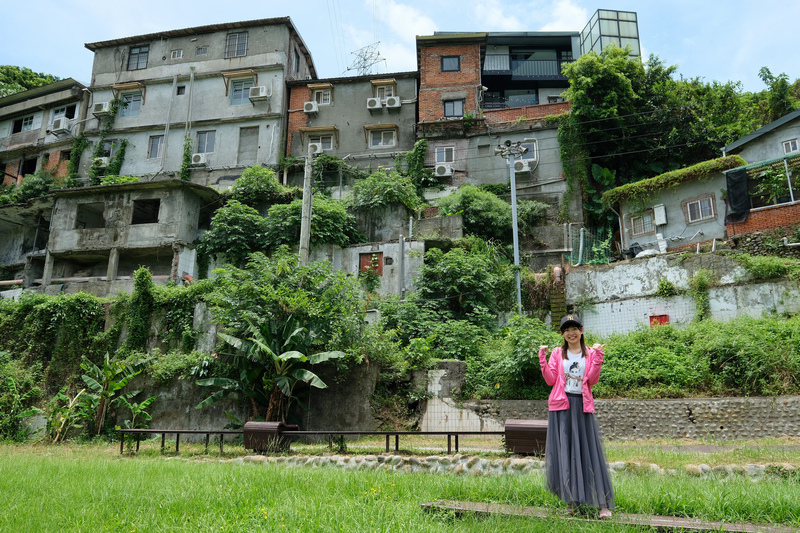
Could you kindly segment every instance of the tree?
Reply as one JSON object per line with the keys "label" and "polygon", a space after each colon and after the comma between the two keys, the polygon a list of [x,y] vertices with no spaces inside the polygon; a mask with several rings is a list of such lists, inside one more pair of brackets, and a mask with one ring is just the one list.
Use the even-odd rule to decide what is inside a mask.
{"label": "tree", "polygon": [[220,333],[220,337],[238,352],[220,355],[235,368],[238,374],[236,378],[214,377],[197,381],[200,386],[215,386],[221,388],[197,405],[198,409],[211,405],[233,392],[239,392],[251,401],[254,418],[259,418],[266,406],[264,418],[269,421],[276,417],[285,423],[291,403],[296,400],[295,389],[298,383],[304,382],[313,387],[326,388],[326,384],[314,373],[301,365],[305,363],[312,365],[343,357],[345,352],[337,351],[318,352],[308,356],[304,352],[310,348],[312,333],[302,326],[295,317],[289,316],[282,322],[266,320],[256,324],[247,320],[246,339]]}
{"label": "tree", "polygon": [[[87,386],[89,394],[93,396],[93,405],[95,413],[94,422],[95,434],[99,435],[104,425],[108,408],[121,392],[124,387],[137,375],[141,373],[147,361],[133,362],[133,356],[126,359],[119,359],[111,358],[107,352],[101,367],[97,365],[84,356],[82,358],[81,367],[85,373],[82,377]],[[135,396],[136,392],[128,396]]]}
{"label": "tree", "polygon": [[800,104],[797,99],[791,95],[792,87],[789,82],[789,78],[785,73],[775,76],[771,73],[770,69],[766,67],[762,67],[759,71],[759,77],[768,87],[766,102],[766,122],[769,123],[778,119],[795,110]]}
{"label": "tree", "polygon": [[[356,228],[354,216],[347,212],[344,202],[315,195],[312,202],[312,213],[310,233],[310,245],[334,244],[342,247],[359,242],[365,242],[366,238]],[[298,199],[289,204],[280,204],[274,205],[270,208],[266,218],[266,231],[265,240],[268,248],[273,249],[283,245],[299,245],[302,208],[302,200]]]}
{"label": "tree", "polygon": [[256,209],[233,199],[224,206],[217,210],[212,218],[210,230],[204,233],[197,247],[198,252],[204,256],[213,257],[221,256],[236,266],[242,266],[250,253],[266,250],[267,246],[266,242],[267,220],[261,217]]}
{"label": "tree", "polygon": [[28,68],[8,65],[0,65],[0,97],[4,97],[19,92],[31,89],[52,83],[59,80],[59,78],[49,74],[37,73]]}
{"label": "tree", "polygon": [[231,187],[231,195],[233,199],[245,205],[258,209],[264,203],[283,203],[291,200],[293,196],[301,191],[297,188],[287,188],[280,184],[273,169],[263,167],[259,165],[255,165],[244,170]]}
{"label": "tree", "polygon": [[368,177],[355,182],[353,188],[353,204],[359,209],[375,209],[397,204],[404,205],[409,211],[416,212],[423,204],[423,199],[417,194],[417,190],[413,181],[410,177],[402,175],[396,171],[387,173],[381,169]]}

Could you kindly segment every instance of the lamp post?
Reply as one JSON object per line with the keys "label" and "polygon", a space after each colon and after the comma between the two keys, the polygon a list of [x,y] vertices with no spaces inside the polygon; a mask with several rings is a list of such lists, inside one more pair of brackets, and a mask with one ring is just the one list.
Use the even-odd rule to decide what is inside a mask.
{"label": "lamp post", "polygon": [[495,153],[507,160],[507,164],[509,168],[509,173],[511,193],[512,219],[513,250],[514,254],[515,276],[517,304],[517,310],[518,314],[522,314],[521,291],[521,284],[519,262],[519,243],[518,230],[517,207],[517,196],[514,165],[516,157],[520,157],[528,151],[527,147],[521,146],[521,141],[514,142],[507,140],[495,149]]}

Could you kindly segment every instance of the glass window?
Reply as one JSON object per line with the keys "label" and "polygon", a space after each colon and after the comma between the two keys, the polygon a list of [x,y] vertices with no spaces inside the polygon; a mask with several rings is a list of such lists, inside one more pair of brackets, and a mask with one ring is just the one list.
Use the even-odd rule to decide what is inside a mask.
{"label": "glass window", "polygon": [[171,53],[171,59],[178,59],[182,58],[182,49],[178,49],[176,50],[172,50]]}
{"label": "glass window", "polygon": [[375,97],[383,100],[389,97],[394,96],[394,87],[391,85],[381,85],[375,87]]}
{"label": "glass window", "polygon": [[141,45],[143,46],[131,47],[130,49],[127,70],[146,69],[149,51],[149,45]]}
{"label": "glass window", "polygon": [[379,131],[370,131],[370,147],[381,147],[394,146],[395,142],[395,134],[394,130],[383,130]]}
{"label": "glass window", "polygon": [[196,48],[196,55],[207,55],[208,51],[208,46],[200,46]]}
{"label": "glass window", "polygon": [[122,95],[122,106],[119,113],[120,117],[134,117],[139,115],[142,101],[142,93],[131,93]]}
{"label": "glass window", "polygon": [[450,146],[448,147],[436,147],[436,163],[454,163],[454,147]]}
{"label": "glass window", "polygon": [[460,56],[441,56],[441,72],[449,72],[460,71]]}
{"label": "glass window", "polygon": [[99,156],[102,157],[113,157],[117,150],[119,143],[116,139],[104,140]]}
{"label": "glass window", "polygon": [[464,99],[458,100],[448,100],[444,101],[444,117],[462,117],[464,114]]}
{"label": "glass window", "polygon": [[182,85],[183,86],[177,86],[176,91],[176,95],[184,95],[186,91],[186,87]]}
{"label": "glass window", "polygon": [[332,145],[332,135],[322,135],[318,136],[309,136],[309,144],[316,144],[321,147],[322,150],[331,150],[333,146]]}
{"label": "glass window", "polygon": [[242,80],[232,82],[231,101],[231,105],[241,105],[250,103],[249,96],[249,89],[254,86],[252,79]]}
{"label": "glass window", "polygon": [[227,35],[226,41],[225,58],[245,56],[247,48],[247,32],[242,32],[238,33],[232,33]]}
{"label": "glass window", "polygon": [[798,139],[794,139],[792,140],[784,141],[783,144],[784,153],[787,154],[793,153],[798,151],[799,147],[798,146]]}
{"label": "glass window", "polygon": [[712,218],[714,218],[714,208],[711,196],[686,203],[686,205],[688,222],[690,223]]}
{"label": "glass window", "polygon": [[153,159],[162,157],[162,154],[164,137],[162,134],[157,136],[151,136],[149,140],[148,155],[148,159]]}
{"label": "glass window", "polygon": [[73,119],[75,116],[76,104],[71,105],[54,109],[52,117],[53,120],[61,118]]}
{"label": "glass window", "polygon": [[644,215],[633,217],[631,219],[631,234],[635,236],[649,233],[653,231],[652,211],[642,214]]}
{"label": "glass window", "polygon": [[526,160],[536,160],[538,155],[537,150],[537,144],[534,140],[534,142],[530,142],[522,143],[521,146],[528,149],[525,153],[520,156],[521,159]]}
{"label": "glass window", "polygon": [[26,131],[30,131],[32,129],[34,116],[30,114],[30,116],[25,117],[15,120],[13,126],[12,133],[17,133]]}
{"label": "glass window", "polygon": [[215,131],[214,130],[210,131],[204,131],[198,132],[197,136],[197,140],[196,153],[209,153],[214,152],[215,138]]}
{"label": "glass window", "polygon": [[319,104],[331,104],[331,92],[328,88],[323,90],[314,90],[314,100]]}

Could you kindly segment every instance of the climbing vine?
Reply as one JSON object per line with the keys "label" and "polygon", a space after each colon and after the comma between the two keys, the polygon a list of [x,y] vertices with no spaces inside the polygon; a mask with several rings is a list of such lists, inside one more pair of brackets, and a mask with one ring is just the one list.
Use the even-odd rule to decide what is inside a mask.
{"label": "climbing vine", "polygon": [[192,160],[193,148],[192,144],[192,140],[189,136],[185,136],[183,148],[182,163],[180,168],[179,175],[182,180],[189,181],[190,179],[190,171]]}
{"label": "climbing vine", "polygon": [[[102,169],[101,162],[105,141],[114,123],[116,117],[119,111],[120,105],[125,104],[119,99],[113,99],[110,104],[109,114],[100,132],[98,140],[93,150],[91,164],[87,174],[92,185],[100,185],[100,173]],[[122,161],[120,158],[119,167],[121,167]],[[120,172],[118,168],[116,173]]]}
{"label": "climbing vine", "polygon": [[126,150],[128,144],[128,140],[123,138],[117,141],[117,148],[106,168],[105,175],[119,175],[123,163]]}
{"label": "climbing vine", "polygon": [[565,114],[555,117],[547,118],[558,123],[557,135],[563,170],[567,185],[557,217],[558,223],[566,223],[570,221],[569,204],[576,187],[584,187],[588,185],[589,181],[588,155],[583,145],[580,135],[579,130],[573,122],[575,121],[571,114]]}
{"label": "climbing vine", "polygon": [[74,139],[67,167],[68,175],[66,185],[69,187],[76,187],[80,186],[80,176],[78,171],[80,160],[85,149],[89,146],[89,142],[85,135],[81,134]]}
{"label": "climbing vine", "polygon": [[710,302],[709,289],[713,282],[713,276],[710,271],[703,269],[699,269],[689,281],[689,293],[695,301],[696,311],[694,321],[701,321],[710,318]]}

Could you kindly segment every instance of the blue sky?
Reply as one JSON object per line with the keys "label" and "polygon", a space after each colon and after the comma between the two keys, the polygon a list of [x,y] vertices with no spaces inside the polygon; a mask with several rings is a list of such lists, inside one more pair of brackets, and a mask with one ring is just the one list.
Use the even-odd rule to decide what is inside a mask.
{"label": "blue sky", "polygon": [[126,5],[94,0],[38,0],[35,8],[26,2],[9,0],[2,9],[4,23],[3,42],[0,46],[0,64],[18,65],[64,78],[71,77],[89,84],[93,55],[83,43],[216,23],[289,16],[310,49],[320,78],[355,74],[347,70],[356,56],[351,52],[379,41],[378,51],[383,60],[372,68],[377,73],[415,70],[415,36],[441,31],[580,31],[597,8],[637,11],[643,55],[656,54],[666,65],[678,65],[678,74],[686,78],[702,77],[705,81],[740,81],[746,91],[761,91],[765,86],[758,77],[759,68],[767,65],[774,74],[787,73],[792,82],[800,76],[796,25],[800,17],[800,2],[765,0],[759,2],[686,0],[658,1],[636,0],[544,0],[534,1],[496,0],[294,0],[288,3],[240,1],[236,3],[204,0],[141,0]]}

